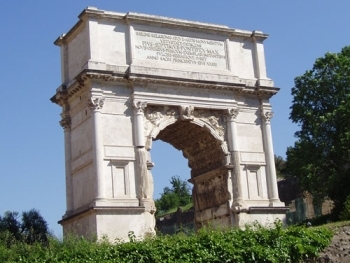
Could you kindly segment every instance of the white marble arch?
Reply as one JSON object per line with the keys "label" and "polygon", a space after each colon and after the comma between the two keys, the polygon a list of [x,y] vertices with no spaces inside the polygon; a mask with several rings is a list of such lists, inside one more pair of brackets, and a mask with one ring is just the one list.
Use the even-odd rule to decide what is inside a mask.
{"label": "white marble arch", "polygon": [[62,82],[51,100],[62,108],[60,125],[64,128],[66,193],[67,210],[60,221],[65,233],[74,233],[85,236],[107,237],[111,240],[127,238],[131,230],[139,238],[155,234],[152,167],[150,151],[154,139],[164,140],[181,150],[190,163],[195,213],[195,222],[197,229],[208,223],[214,225],[238,227],[254,221],[264,223],[285,218],[285,208],[278,196],[271,129],[272,107],[269,99],[278,92],[272,80],[267,77],[263,42],[268,36],[262,32],[234,29],[226,26],[141,14],[111,12],[88,6],[79,16],[79,20],[68,33],[60,36],[54,43],[61,48]]}

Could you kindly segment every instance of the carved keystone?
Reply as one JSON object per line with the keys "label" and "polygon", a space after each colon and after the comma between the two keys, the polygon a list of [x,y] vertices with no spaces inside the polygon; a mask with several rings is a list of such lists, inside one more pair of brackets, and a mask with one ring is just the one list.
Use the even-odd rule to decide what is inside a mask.
{"label": "carved keystone", "polygon": [[191,121],[189,120],[194,120],[194,116],[193,115],[194,111],[194,107],[189,105],[190,106],[180,106],[180,119],[182,120],[186,120]]}

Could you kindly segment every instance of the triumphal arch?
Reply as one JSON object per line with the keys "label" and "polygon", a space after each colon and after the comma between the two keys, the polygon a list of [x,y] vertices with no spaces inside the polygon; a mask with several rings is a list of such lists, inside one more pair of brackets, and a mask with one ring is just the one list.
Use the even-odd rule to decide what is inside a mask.
{"label": "triumphal arch", "polygon": [[105,11],[89,6],[79,16],[79,20],[68,33],[59,37],[54,43],[61,48],[62,84],[50,100],[62,107],[60,123],[64,130],[66,179],[66,212],[60,222],[66,232],[71,232],[87,236],[92,235],[99,237],[106,235],[111,239],[127,237],[130,230],[139,238],[155,231],[152,170],[153,164],[150,152],[153,140],[163,140],[182,152],[192,170],[189,180],[193,185],[193,196],[195,212],[195,224],[198,228],[205,224],[228,226],[242,226],[249,222],[272,223],[276,218],[284,220],[285,208],[278,195],[270,121],[273,115],[269,99],[279,91],[266,74],[263,42],[268,36],[259,31],[249,31],[234,29],[224,26],[135,13],[121,13]]}

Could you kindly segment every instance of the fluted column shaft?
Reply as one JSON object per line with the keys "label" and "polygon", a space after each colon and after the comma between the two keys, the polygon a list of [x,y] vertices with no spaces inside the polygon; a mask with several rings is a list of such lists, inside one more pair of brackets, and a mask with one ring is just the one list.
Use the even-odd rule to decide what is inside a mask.
{"label": "fluted column shaft", "polygon": [[276,172],[274,158],[273,144],[272,139],[271,126],[270,121],[273,116],[273,112],[266,110],[262,109],[262,121],[263,139],[265,151],[267,170],[267,176],[268,190],[270,202],[280,201],[279,200]]}
{"label": "fluted column shaft", "polygon": [[141,148],[145,147],[144,125],[144,109],[146,108],[147,104],[148,103],[144,102],[138,101],[140,102],[133,102],[134,113],[135,123],[135,131],[134,129],[136,147]]}
{"label": "fluted column shaft", "polygon": [[[65,154],[65,170],[66,192],[66,205],[67,213],[71,212],[74,208],[74,197],[73,184],[71,170],[71,119],[69,115],[69,110],[65,109],[63,113],[61,114],[62,120],[61,118],[60,124],[64,129]],[[66,108],[68,107],[63,107]]]}
{"label": "fluted column shaft", "polygon": [[237,136],[236,118],[239,112],[238,108],[228,108],[226,116],[227,116],[228,138],[228,147],[231,154],[231,163],[233,166],[232,172],[233,196],[233,206],[242,206],[242,189],[240,171],[240,167],[239,154]]}
{"label": "fluted column shaft", "polygon": [[100,110],[102,109],[104,103],[104,99],[99,97],[100,98],[91,98],[89,105],[92,111],[92,115],[93,137],[93,146],[94,154],[93,158],[95,171],[96,185],[96,190],[95,188],[96,194],[96,199],[101,199],[105,198],[105,190],[103,176],[103,157],[104,159],[103,150],[103,139],[101,131],[100,132],[101,126],[101,114]]}

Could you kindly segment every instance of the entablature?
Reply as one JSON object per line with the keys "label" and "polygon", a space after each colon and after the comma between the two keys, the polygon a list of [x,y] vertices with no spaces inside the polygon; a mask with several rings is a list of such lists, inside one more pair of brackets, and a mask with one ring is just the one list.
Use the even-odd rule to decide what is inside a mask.
{"label": "entablature", "polygon": [[[91,81],[102,81],[115,82],[133,85],[147,85],[151,84],[164,85],[178,87],[183,87],[224,91],[230,91],[238,94],[245,95],[245,94],[261,96],[262,95],[270,97],[276,94],[280,89],[275,87],[255,86],[248,86],[242,81],[239,83],[227,83],[225,82],[221,83],[203,80],[192,80],[176,78],[166,78],[159,76],[154,76],[134,74],[124,74],[106,71],[90,70],[85,70],[75,78],[69,86],[63,85],[56,89],[56,94],[50,99],[52,102],[62,106],[64,101],[86,87],[87,83]],[[135,99],[142,99],[153,100],[155,104],[161,104],[163,99],[154,97],[154,94],[150,95],[145,94],[139,97],[136,92]],[[229,105],[223,105],[223,108],[227,107]],[[255,82],[257,86],[259,82]],[[209,100],[213,102],[213,99]]]}

